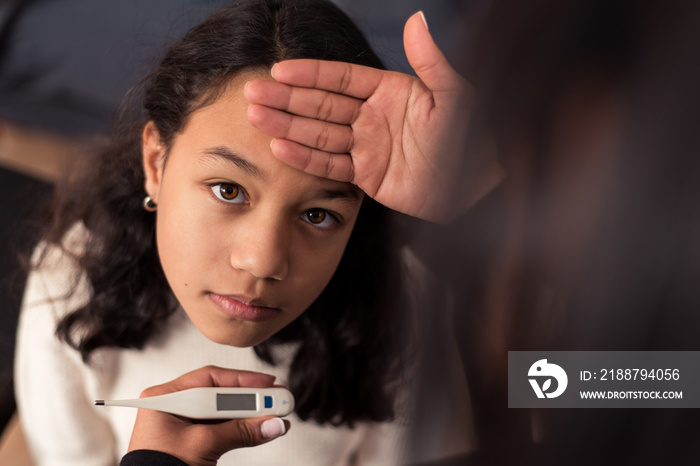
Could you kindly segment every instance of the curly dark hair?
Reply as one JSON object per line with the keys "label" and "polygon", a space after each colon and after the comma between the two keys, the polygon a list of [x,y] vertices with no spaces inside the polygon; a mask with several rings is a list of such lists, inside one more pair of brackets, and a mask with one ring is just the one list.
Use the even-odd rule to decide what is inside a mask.
{"label": "curly dark hair", "polygon": [[[89,233],[85,246],[76,259],[92,290],[88,303],[62,318],[57,328],[57,336],[80,352],[87,363],[92,352],[101,347],[140,348],[163,326],[178,306],[164,275],[156,250],[154,214],[143,211],[144,175],[141,163],[141,132],[147,121],[153,121],[168,148],[194,111],[214,101],[230,79],[245,69],[264,69],[283,59],[306,58],[344,61],[383,69],[383,65],[358,29],[347,16],[327,0],[247,0],[230,3],[189,32],[169,49],[157,70],[132,91],[123,106],[111,140],[77,177],[67,181],[57,192],[45,241],[60,246],[71,227],[82,222]],[[274,364],[271,348],[276,343],[297,341],[300,347],[290,367],[289,384],[297,400],[296,411],[301,419],[351,426],[358,421],[384,421],[393,418],[393,388],[400,372],[403,333],[398,330],[399,312],[405,313],[398,287],[402,269],[392,212],[366,196],[355,227],[338,268],[326,289],[302,316],[255,349],[260,358]]]}

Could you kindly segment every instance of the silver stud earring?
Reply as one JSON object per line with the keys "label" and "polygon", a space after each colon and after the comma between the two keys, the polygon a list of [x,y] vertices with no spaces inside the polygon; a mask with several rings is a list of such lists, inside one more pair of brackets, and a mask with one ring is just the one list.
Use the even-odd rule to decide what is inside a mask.
{"label": "silver stud earring", "polygon": [[152,200],[150,196],[146,196],[143,201],[143,207],[146,211],[151,212],[155,212],[157,209],[157,204]]}

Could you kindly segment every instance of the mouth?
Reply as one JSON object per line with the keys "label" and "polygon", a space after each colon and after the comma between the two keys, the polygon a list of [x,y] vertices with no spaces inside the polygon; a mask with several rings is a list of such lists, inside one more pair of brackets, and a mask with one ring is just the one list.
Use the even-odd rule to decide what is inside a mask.
{"label": "mouth", "polygon": [[261,322],[272,318],[281,313],[281,309],[264,305],[259,299],[242,296],[221,295],[211,292],[207,294],[209,299],[213,302],[220,312],[230,319],[253,322]]}

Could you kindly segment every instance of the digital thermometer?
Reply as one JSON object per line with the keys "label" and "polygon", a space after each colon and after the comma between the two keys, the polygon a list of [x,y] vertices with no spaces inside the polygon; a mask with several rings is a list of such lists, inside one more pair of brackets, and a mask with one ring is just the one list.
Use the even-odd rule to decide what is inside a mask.
{"label": "digital thermometer", "polygon": [[165,412],[193,419],[228,419],[249,418],[267,415],[286,416],[292,412],[295,404],[293,395],[288,389],[279,387],[263,388],[235,387],[199,387],[157,396],[136,399],[120,400],[96,400],[94,405],[103,406],[114,406],[144,408]]}

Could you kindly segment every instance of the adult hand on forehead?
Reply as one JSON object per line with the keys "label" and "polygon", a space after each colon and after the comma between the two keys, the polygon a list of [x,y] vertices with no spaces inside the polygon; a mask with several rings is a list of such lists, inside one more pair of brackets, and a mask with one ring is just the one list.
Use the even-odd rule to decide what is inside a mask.
{"label": "adult hand on forehead", "polygon": [[292,60],[277,63],[271,72],[276,82],[258,80],[247,83],[244,95],[250,103],[248,118],[251,124],[273,136],[272,151],[276,157],[294,167],[314,175],[356,184],[368,195],[389,208],[431,221],[448,222],[471,206],[501,180],[502,174],[492,147],[481,145],[477,153],[467,154],[467,136],[473,91],[471,85],[454,71],[434,42],[420,13],[416,13],[405,23],[404,44],[408,60],[420,79],[410,75],[346,63],[314,60]]}

